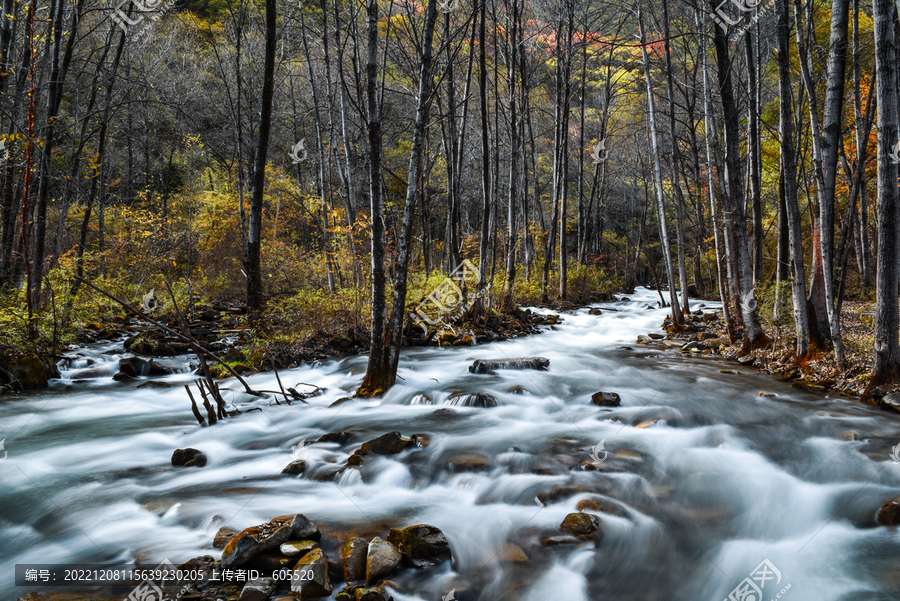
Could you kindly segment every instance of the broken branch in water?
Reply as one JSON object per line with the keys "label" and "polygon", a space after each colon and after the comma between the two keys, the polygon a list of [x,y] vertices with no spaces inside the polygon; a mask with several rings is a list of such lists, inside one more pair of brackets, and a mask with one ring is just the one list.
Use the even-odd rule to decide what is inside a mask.
{"label": "broken branch in water", "polygon": [[197,405],[195,400],[191,392],[189,384],[185,384],[184,387],[190,399],[192,406],[192,412],[195,417],[200,425],[204,425],[205,421],[200,412]]}
{"label": "broken branch in water", "polygon": [[199,358],[203,361],[202,355],[207,355],[213,358],[220,364],[234,377],[243,385],[247,393],[254,396],[263,396],[260,392],[253,390],[241,376],[223,359],[214,353],[204,348],[191,337],[173,329],[143,313],[110,293],[102,289],[80,276],[74,274],[74,278],[118,303],[126,309],[158,327],[164,331],[173,335],[187,342],[193,347]]}

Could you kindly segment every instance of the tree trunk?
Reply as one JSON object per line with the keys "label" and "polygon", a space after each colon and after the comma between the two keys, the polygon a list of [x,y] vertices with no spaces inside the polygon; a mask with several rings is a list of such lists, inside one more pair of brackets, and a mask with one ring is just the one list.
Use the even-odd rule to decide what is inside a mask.
{"label": "tree trunk", "polygon": [[873,0],[877,79],[878,198],[878,249],[877,260],[874,359],[874,367],[868,389],[880,384],[896,382],[900,377],[900,342],[897,337],[900,320],[898,312],[898,266],[900,262],[900,209],[898,205],[897,166],[889,155],[898,139],[898,61],[894,20],[894,4],[889,0]]}
{"label": "tree trunk", "polygon": [[655,111],[655,104],[651,81],[649,60],[646,47],[646,39],[643,22],[642,7],[638,7],[638,18],[641,49],[647,89],[654,170],[654,176],[657,194],[657,208],[662,250],[667,272],[667,279],[673,322],[675,326],[682,324],[683,320],[676,293],[676,287],[666,223],[665,208],[660,164]]}

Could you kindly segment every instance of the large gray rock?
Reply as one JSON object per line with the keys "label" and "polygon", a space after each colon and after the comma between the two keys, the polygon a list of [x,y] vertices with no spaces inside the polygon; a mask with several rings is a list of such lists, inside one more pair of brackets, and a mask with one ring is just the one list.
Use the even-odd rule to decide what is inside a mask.
{"label": "large gray rock", "polygon": [[264,524],[243,530],[226,545],[222,555],[221,565],[222,569],[239,567],[259,555],[268,551],[279,548],[281,544],[289,540],[318,540],[321,536],[316,526],[300,513],[293,516],[283,516]]}
{"label": "large gray rock", "polygon": [[372,584],[389,575],[397,568],[401,560],[401,553],[394,544],[384,540],[379,537],[376,537],[369,543],[368,548],[366,564],[366,578],[367,584]]}
{"label": "large gray rock", "polygon": [[521,370],[530,369],[544,371],[548,369],[549,363],[549,359],[542,357],[524,357],[522,358],[499,359],[485,360],[476,360],[469,368],[470,372],[476,374],[493,374],[494,370],[501,369]]}
{"label": "large gray rock", "polygon": [[358,581],[364,581],[366,577],[366,568],[368,548],[368,544],[363,538],[357,537],[353,537],[348,539],[341,549],[341,558],[345,582],[350,583]]}
{"label": "large gray rock", "polygon": [[333,591],[333,586],[328,574],[328,560],[321,549],[314,549],[297,562],[291,577],[291,591],[298,599],[304,599],[330,596]]}

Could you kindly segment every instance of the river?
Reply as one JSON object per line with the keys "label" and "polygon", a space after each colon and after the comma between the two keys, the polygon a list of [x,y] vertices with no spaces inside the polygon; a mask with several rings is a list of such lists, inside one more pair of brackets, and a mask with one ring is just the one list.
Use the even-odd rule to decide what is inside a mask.
{"label": "river", "polygon": [[[185,560],[203,554],[219,555],[210,542],[221,525],[239,529],[289,513],[303,513],[326,531],[387,533],[387,528],[427,522],[443,530],[451,545],[454,563],[407,576],[397,575],[396,601],[439,599],[455,588],[457,599],[721,601],[761,566],[764,601],[875,601],[900,599],[900,537],[895,529],[874,526],[874,513],[883,502],[900,494],[900,465],[889,454],[900,439],[900,417],[845,398],[813,393],[741,365],[634,344],[637,334],[657,332],[667,310],[657,308],[657,292],[638,288],[627,302],[600,303],[601,316],[580,309],[543,334],[473,347],[415,348],[402,352],[398,384],[382,399],[332,403],[351,394],[363,378],[365,355],[280,372],[285,386],[304,383],[326,388],[322,395],[286,406],[233,391],[224,394],[243,414],[210,427],[198,427],[182,384],[193,378],[187,372],[158,378],[174,386],[157,390],[111,380],[122,342],[79,348],[80,358],[44,391],[0,398],[0,434],[8,454],[0,464],[0,599],[12,601],[32,588],[13,586],[13,564]],[[600,499],[615,515],[600,512],[602,541],[576,545],[542,546],[581,498]],[[365,441],[390,431],[428,435],[428,445],[393,456],[369,456],[363,466],[326,479]],[[469,374],[472,360],[542,355],[551,361],[547,371],[498,371],[496,376]],[[451,392],[490,392],[500,404],[491,408],[445,406]],[[171,468],[172,451],[188,446],[202,450],[210,460],[204,468]],[[595,490],[541,506],[536,495],[566,485]],[[601,409],[589,401],[596,391],[618,392],[623,406]],[[530,561],[511,563],[497,560],[505,542],[518,544]],[[278,476],[297,452],[309,466],[304,477]],[[351,442],[297,445],[340,430],[355,434]],[[264,372],[247,380],[256,389],[277,389],[274,374]],[[99,369],[102,377],[80,379],[80,368]],[[599,469],[582,469],[593,451]],[[425,393],[435,404],[411,403]]]}

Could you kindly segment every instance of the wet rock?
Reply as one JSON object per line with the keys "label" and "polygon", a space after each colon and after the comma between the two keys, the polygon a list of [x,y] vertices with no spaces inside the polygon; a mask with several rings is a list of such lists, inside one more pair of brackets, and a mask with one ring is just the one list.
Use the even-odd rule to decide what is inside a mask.
{"label": "wet rock", "polygon": [[528,369],[546,371],[549,365],[549,359],[541,357],[526,357],[524,358],[486,360],[476,360],[469,368],[469,373],[480,374],[493,374],[495,370],[501,369],[516,370],[524,370]]}
{"label": "wet rock", "polygon": [[900,525],[900,496],[887,502],[876,512],[876,521],[878,525],[885,526],[896,526]]}
{"label": "wet rock", "polygon": [[584,513],[569,513],[559,527],[562,529],[578,537],[595,537],[599,531],[600,521],[598,517],[592,514]]}
{"label": "wet rock", "polygon": [[386,601],[384,590],[380,588],[369,589],[361,587],[355,590],[354,597],[354,601]]}
{"label": "wet rock", "polygon": [[274,579],[266,577],[262,577],[250,581],[245,584],[240,596],[239,601],[268,601],[272,595],[276,590],[276,584]]}
{"label": "wet rock", "polygon": [[755,363],[756,359],[751,355],[745,355],[737,359],[738,363],[745,366],[751,366]]}
{"label": "wet rock", "polygon": [[415,441],[403,438],[400,433],[395,431],[383,435],[362,444],[361,450],[363,454],[370,453],[385,455],[393,455],[415,446]]}
{"label": "wet rock", "polygon": [[496,556],[498,561],[502,562],[517,563],[529,562],[529,559],[525,552],[519,546],[512,543],[505,543]]}
{"label": "wet rock", "polygon": [[294,475],[294,476],[302,474],[305,471],[306,465],[304,460],[294,460],[282,469],[281,474],[284,475]]}
{"label": "wet rock", "polygon": [[368,545],[366,564],[366,580],[367,584],[373,583],[391,574],[398,566],[401,560],[401,554],[398,548],[392,543],[384,540],[379,537],[375,537]]}
{"label": "wet rock", "polygon": [[387,541],[396,545],[403,555],[404,562],[418,568],[433,566],[452,559],[451,549],[445,536],[440,529],[426,523],[401,529],[391,529]]}
{"label": "wet rock", "polygon": [[698,341],[688,342],[688,343],[681,346],[681,350],[686,352],[695,351],[699,352],[707,349],[706,345]]}
{"label": "wet rock", "polygon": [[328,574],[328,563],[323,551],[318,548],[306,554],[295,566],[291,581],[291,590],[295,597],[304,599],[330,596],[333,591],[333,586]]}
{"label": "wet rock", "polygon": [[244,564],[258,555],[276,548],[289,540],[318,540],[321,536],[314,524],[301,514],[297,514],[293,516],[284,516],[262,525],[249,528],[242,531],[229,542],[223,551],[221,565],[223,569],[236,567]]}
{"label": "wet rock", "polygon": [[477,392],[473,393],[455,393],[449,397],[445,404],[455,406],[474,407],[487,408],[496,407],[498,404],[497,400],[490,394],[482,392]]}
{"label": "wet rock", "polygon": [[9,384],[11,388],[18,390],[40,389],[48,386],[48,376],[41,360],[36,354],[22,357],[0,364],[0,383]]}
{"label": "wet rock", "polygon": [[123,372],[118,372],[112,376],[112,380],[120,382],[125,381],[130,381],[135,379],[134,377],[127,374]]}
{"label": "wet rock", "polygon": [[847,441],[856,441],[861,439],[859,432],[852,430],[846,430],[841,433],[841,439]]}
{"label": "wet rock", "polygon": [[354,438],[353,434],[342,430],[341,432],[329,433],[323,435],[315,442],[320,443],[337,443],[342,445],[347,443]]}
{"label": "wet rock", "polygon": [[219,549],[224,548],[231,539],[238,534],[238,531],[227,527],[221,527],[217,532],[213,540],[212,547]]}
{"label": "wet rock", "polygon": [[177,449],[173,454],[171,460],[171,465],[178,467],[203,467],[207,464],[208,460],[205,454],[198,450],[193,448],[188,448],[184,449]]}
{"label": "wet rock", "polygon": [[588,311],[589,315],[602,315],[602,313],[601,309],[597,308],[592,308]]}
{"label": "wet rock", "polygon": [[593,394],[591,398],[592,403],[598,406],[607,407],[617,407],[621,406],[621,398],[617,393],[607,392],[602,392],[602,391]]}
{"label": "wet rock", "polygon": [[538,494],[537,498],[540,503],[545,506],[549,505],[578,494],[589,493],[597,493],[594,489],[582,486],[566,486],[552,489]]}
{"label": "wet rock", "polygon": [[453,456],[448,462],[448,469],[453,472],[478,472],[490,470],[490,460],[488,456],[482,453],[472,452]]}
{"label": "wet rock", "polygon": [[648,344],[653,342],[651,338],[649,336],[645,335],[639,335],[637,338],[636,342],[639,344]]}
{"label": "wet rock", "polygon": [[619,513],[596,499],[585,499],[578,502],[576,506],[576,509],[581,512],[586,511],[592,511],[606,513],[612,515],[616,515]]}
{"label": "wet rock", "polygon": [[656,333],[648,333],[648,337],[653,340],[661,340],[665,338],[666,336],[662,334]]}
{"label": "wet rock", "polygon": [[523,386],[519,385],[516,385],[511,387],[506,390],[507,393],[521,395],[527,392]]}
{"label": "wet rock", "polygon": [[442,345],[446,345],[451,344],[457,340],[457,336],[450,332],[442,332],[439,337],[439,343]]}
{"label": "wet rock", "polygon": [[302,540],[300,541],[289,541],[280,545],[279,550],[280,553],[288,557],[298,557],[312,550],[318,546],[318,542],[311,540]]}
{"label": "wet rock", "polygon": [[352,537],[345,542],[340,551],[342,567],[345,581],[349,583],[360,581],[366,580],[366,568],[368,548],[368,544],[365,539],[358,537]]}
{"label": "wet rock", "polygon": [[141,384],[136,387],[141,388],[164,389],[171,388],[171,386],[168,382],[151,380]]}
{"label": "wet rock", "polygon": [[889,393],[880,398],[874,397],[877,405],[883,409],[892,410],[890,411],[900,412],[900,393]]}
{"label": "wet rock", "polygon": [[555,536],[542,539],[541,542],[542,545],[551,546],[556,546],[572,544],[579,544],[584,542],[578,538],[574,536]]}

